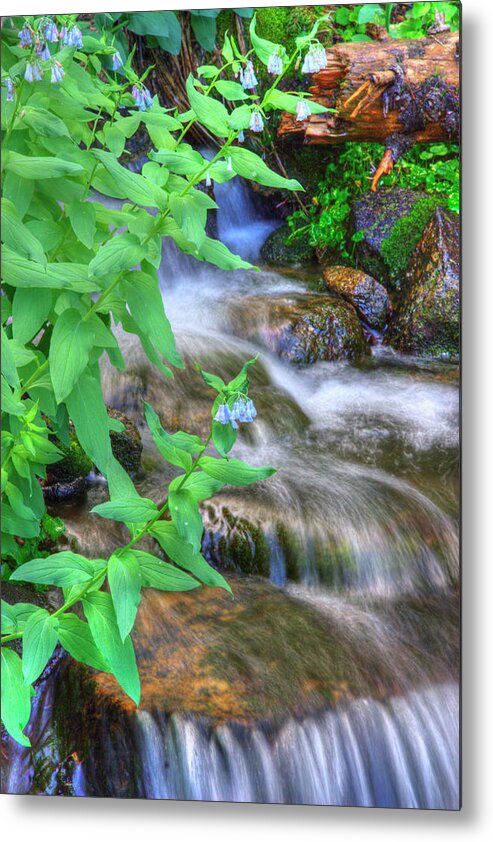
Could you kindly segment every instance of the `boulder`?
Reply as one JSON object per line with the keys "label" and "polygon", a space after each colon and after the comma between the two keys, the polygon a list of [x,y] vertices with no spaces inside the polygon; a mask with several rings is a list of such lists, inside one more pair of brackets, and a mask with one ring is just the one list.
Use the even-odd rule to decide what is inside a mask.
{"label": "boulder", "polygon": [[364,193],[352,206],[350,220],[350,232],[357,235],[355,254],[358,265],[371,276],[382,282],[391,289],[399,290],[410,259],[426,225],[431,217],[437,204],[437,199],[424,193],[407,188],[389,188]]}
{"label": "boulder", "polygon": [[314,248],[309,245],[306,237],[299,237],[288,243],[285,243],[291,232],[289,226],[285,224],[275,229],[267,238],[262,246],[260,254],[262,261],[274,266],[288,266],[315,263],[316,259]]}
{"label": "boulder", "polygon": [[405,280],[405,287],[401,304],[389,332],[389,340],[393,346],[403,351],[421,354],[456,356],[459,352],[460,324],[460,231],[459,216],[442,208],[437,208],[414,253]]}
{"label": "boulder", "polygon": [[382,331],[385,327],[390,307],[388,293],[382,285],[369,275],[359,270],[343,266],[330,266],[325,269],[323,273],[324,280],[329,290],[340,295],[354,306],[359,315],[369,327]]}
{"label": "boulder", "polygon": [[267,296],[252,296],[235,305],[236,328],[246,337],[259,342],[284,359],[296,364],[307,365],[323,360],[350,360],[359,359],[369,352],[357,314],[352,305],[337,296],[306,293],[294,293],[289,295]]}

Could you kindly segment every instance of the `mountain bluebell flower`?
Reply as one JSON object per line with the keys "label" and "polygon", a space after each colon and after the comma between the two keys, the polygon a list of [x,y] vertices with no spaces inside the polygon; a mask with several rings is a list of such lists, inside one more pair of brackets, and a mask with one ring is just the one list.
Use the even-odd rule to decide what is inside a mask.
{"label": "mountain bluebell flower", "polygon": [[56,62],[55,63],[52,68],[51,75],[51,83],[54,84],[61,82],[64,75],[64,70],[60,63]]}
{"label": "mountain bluebell flower", "polygon": [[43,49],[40,53],[39,55],[40,59],[45,60],[50,60],[51,58],[51,54],[49,49],[46,43],[45,42]]}
{"label": "mountain bluebell flower", "polygon": [[310,73],[308,74],[314,73],[318,70],[318,66],[313,53],[313,50],[310,50],[305,56],[304,61],[302,67],[302,73]]}
{"label": "mountain bluebell flower", "polygon": [[231,411],[226,403],[220,404],[214,417],[214,420],[224,425],[229,423],[231,419]]}
{"label": "mountain bluebell flower", "polygon": [[258,110],[254,110],[252,113],[249,126],[250,130],[254,132],[259,132],[263,131],[264,127],[264,123],[261,115]]}
{"label": "mountain bluebell flower", "polygon": [[14,99],[14,86],[12,80],[8,77],[5,82],[6,87],[7,91],[6,100],[9,101],[13,101]]}
{"label": "mountain bluebell flower", "polygon": [[275,75],[280,75],[283,70],[283,63],[281,58],[277,52],[273,52],[269,57],[267,65],[267,69],[268,73]]}
{"label": "mountain bluebell flower", "polygon": [[212,181],[209,173],[207,170],[206,175],[206,179],[205,181],[206,187],[211,187],[212,183]]}
{"label": "mountain bluebell flower", "polygon": [[233,172],[232,161],[232,160],[231,156],[228,156],[227,163],[227,171],[229,172]]}
{"label": "mountain bluebell flower", "polygon": [[54,21],[49,21],[46,25],[44,31],[44,37],[47,42],[53,43],[57,41],[59,36],[58,30],[56,25]]}
{"label": "mountain bluebell flower", "polygon": [[123,62],[120,54],[118,50],[111,56],[112,62],[112,68],[115,72],[123,66]]}
{"label": "mountain bluebell flower", "polygon": [[304,99],[300,99],[297,104],[296,109],[296,121],[299,122],[306,120],[310,116],[311,112],[308,102]]}
{"label": "mountain bluebell flower", "polygon": [[324,68],[327,67],[327,58],[326,51],[323,46],[319,44],[315,49],[314,52],[315,59],[317,63],[319,71]]}
{"label": "mountain bluebell flower", "polygon": [[62,30],[64,33],[63,37],[63,41],[64,45],[69,46],[75,46],[80,49],[83,45],[82,34],[80,30],[76,25],[71,25],[67,31],[65,28]]}
{"label": "mountain bluebell flower", "polygon": [[258,82],[254,72],[254,67],[252,62],[248,60],[247,65],[245,70],[241,69],[240,72],[240,77],[242,84],[243,88],[247,90],[255,88],[257,86]]}
{"label": "mountain bluebell flower", "polygon": [[24,77],[26,81],[31,82],[35,81],[34,80],[34,64],[28,62],[26,66]]}
{"label": "mountain bluebell flower", "polygon": [[18,36],[20,41],[20,46],[26,47],[32,44],[32,32],[26,25],[18,32]]}
{"label": "mountain bluebell flower", "polygon": [[67,30],[65,26],[62,26],[62,27],[59,33],[59,37],[61,42],[65,44],[66,43],[67,35]]}
{"label": "mountain bluebell flower", "polygon": [[241,130],[238,136],[238,142],[240,143],[244,143],[245,139],[244,131],[242,130]]}
{"label": "mountain bluebell flower", "polygon": [[153,100],[151,92],[145,87],[142,90],[142,94],[144,103],[146,108],[151,108],[153,104]]}

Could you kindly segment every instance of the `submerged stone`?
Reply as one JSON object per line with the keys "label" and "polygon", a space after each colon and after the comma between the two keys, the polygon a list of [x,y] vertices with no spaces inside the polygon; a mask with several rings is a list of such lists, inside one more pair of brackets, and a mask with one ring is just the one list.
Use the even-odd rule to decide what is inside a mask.
{"label": "submerged stone", "polygon": [[420,354],[456,356],[459,352],[460,324],[460,229],[458,215],[438,207],[414,253],[406,277],[402,302],[390,329],[390,343],[399,350]]}
{"label": "submerged stone", "polygon": [[305,365],[324,360],[357,360],[369,352],[357,314],[351,304],[336,296],[299,293],[286,295],[250,297],[234,305],[238,331],[250,339],[261,342],[267,348],[292,363]]}
{"label": "submerged stone", "polygon": [[377,330],[381,331],[385,328],[390,306],[387,290],[371,276],[359,270],[343,266],[328,266],[323,273],[324,281],[330,291],[337,293],[350,302],[356,309],[358,313],[368,326]]}

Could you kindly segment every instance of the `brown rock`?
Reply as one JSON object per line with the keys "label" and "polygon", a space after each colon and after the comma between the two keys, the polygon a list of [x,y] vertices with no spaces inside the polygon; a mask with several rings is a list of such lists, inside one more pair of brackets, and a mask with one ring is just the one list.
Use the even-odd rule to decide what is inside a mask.
{"label": "brown rock", "polygon": [[324,280],[329,290],[340,295],[354,306],[362,319],[372,328],[382,331],[385,327],[390,307],[388,295],[384,287],[368,274],[354,268],[341,266],[330,266],[325,269],[323,273]]}

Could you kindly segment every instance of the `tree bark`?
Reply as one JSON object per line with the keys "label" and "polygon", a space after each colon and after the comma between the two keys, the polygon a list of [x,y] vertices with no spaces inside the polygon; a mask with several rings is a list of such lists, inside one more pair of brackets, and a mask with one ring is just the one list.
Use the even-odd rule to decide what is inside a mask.
{"label": "tree bark", "polygon": [[420,39],[398,40],[389,37],[379,41],[338,44],[327,50],[328,67],[313,76],[313,84],[309,89],[316,101],[325,106],[336,109],[337,113],[311,115],[306,121],[297,123],[293,114],[283,113],[278,135],[298,137],[310,144],[335,144],[347,141],[366,142],[385,142],[390,135],[397,133],[412,134],[414,142],[440,141],[458,139],[458,116],[454,123],[453,131],[436,108],[426,109],[426,97],[423,93],[422,123],[413,128],[403,123],[402,98],[395,100],[396,83],[400,82],[403,91],[412,99],[431,80],[438,78],[448,90],[456,92],[458,108],[459,64],[459,34],[446,32]]}

